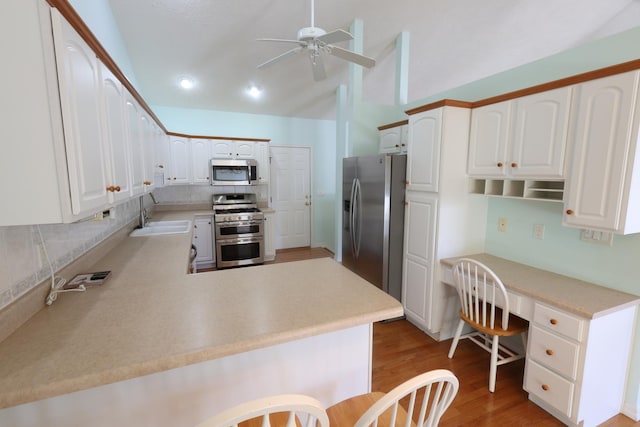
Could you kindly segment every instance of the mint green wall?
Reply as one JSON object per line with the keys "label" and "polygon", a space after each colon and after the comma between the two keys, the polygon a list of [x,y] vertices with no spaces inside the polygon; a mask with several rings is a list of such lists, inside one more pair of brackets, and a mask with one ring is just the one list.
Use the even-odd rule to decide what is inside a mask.
{"label": "mint green wall", "polygon": [[335,159],[336,123],[332,120],[320,120],[264,115],[223,112],[211,110],[187,109],[162,106],[151,106],[154,112],[169,131],[194,135],[208,135],[253,138],[270,139],[271,145],[284,145],[307,146],[312,147],[312,197],[313,205],[312,246],[324,246],[335,252],[334,228],[335,224],[334,216],[336,163]]}
{"label": "mint green wall", "polygon": [[69,0],[69,2],[81,18],[90,28],[93,33],[134,87],[140,91],[130,59],[125,45],[119,31],[111,8],[108,0]]}
{"label": "mint green wall", "polygon": [[[615,235],[612,246],[584,242],[580,240],[580,230],[561,226],[563,203],[531,201],[491,197],[489,201],[485,249],[487,253],[550,271],[591,282],[600,285],[640,296],[640,279],[638,279],[638,266],[640,262],[640,234],[623,236]],[[636,325],[634,345],[627,388],[626,403],[637,411],[640,406],[640,318]],[[533,224],[543,224],[545,227],[544,240],[533,239]],[[507,232],[498,232],[498,218],[507,218],[508,222]]]}

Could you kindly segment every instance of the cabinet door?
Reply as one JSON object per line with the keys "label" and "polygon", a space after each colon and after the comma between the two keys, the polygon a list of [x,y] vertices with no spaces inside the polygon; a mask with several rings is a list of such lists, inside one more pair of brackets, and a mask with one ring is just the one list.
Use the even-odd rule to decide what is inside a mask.
{"label": "cabinet door", "polygon": [[155,158],[153,121],[141,107],[139,116],[141,133],[142,166],[143,172],[143,183],[145,192],[151,192],[154,188],[154,168]]}
{"label": "cabinet door", "polygon": [[266,142],[256,142],[256,155],[257,165],[258,179],[259,183],[268,183],[270,178],[270,163],[269,144]]}
{"label": "cabinet door", "polygon": [[233,151],[235,158],[240,159],[254,159],[256,156],[256,143],[253,141],[234,141],[234,151]]}
{"label": "cabinet door", "polygon": [[633,136],[633,116],[638,88],[638,72],[629,72],[583,83],[576,87],[574,123],[571,130],[575,132],[572,139],[574,145],[569,167],[568,179],[565,191],[565,211],[562,224],[570,226],[608,230],[619,232],[625,226],[621,220],[627,195],[625,178],[629,179],[630,172],[627,163],[630,150],[636,146]]}
{"label": "cabinet door", "polygon": [[210,216],[196,216],[194,220],[193,243],[197,249],[197,256],[195,260],[197,266],[201,268],[208,268],[213,266],[215,259],[214,255],[212,217]]}
{"label": "cabinet door", "polygon": [[125,99],[124,105],[127,134],[127,142],[129,147],[130,157],[131,191],[133,195],[138,195],[144,193],[144,162],[143,157],[142,134],[140,127],[140,108],[136,100],[127,90],[124,91]]}
{"label": "cabinet door", "polygon": [[274,234],[275,232],[274,223],[275,213],[265,213],[264,218],[264,257],[265,261],[275,260],[276,251],[275,248],[275,238]]}
{"label": "cabinet door", "polygon": [[190,172],[191,159],[189,143],[189,139],[182,137],[171,137],[170,142],[171,166],[171,175],[169,183],[173,185],[178,184],[189,184],[191,181],[191,170]]}
{"label": "cabinet door", "polygon": [[208,184],[210,181],[209,168],[210,170],[210,160],[212,156],[212,141],[205,139],[192,139],[191,142],[192,169],[193,175],[193,183]]}
{"label": "cabinet door", "polygon": [[72,211],[75,216],[95,212],[108,205],[109,199],[107,188],[107,169],[101,125],[100,85],[98,61],[92,50],[54,8],[52,15],[56,59],[58,71],[61,103]]}
{"label": "cabinet door", "polygon": [[155,175],[155,182],[156,186],[162,186],[167,185],[170,177],[170,138],[159,128],[157,128],[156,141],[157,146],[155,151],[157,158],[156,157],[157,165]]}
{"label": "cabinet door", "polygon": [[442,108],[440,108],[411,116],[409,120],[409,144],[408,149],[407,182],[407,190],[413,190],[437,192],[438,190],[440,155],[440,149],[442,130]]}
{"label": "cabinet door", "polygon": [[214,140],[213,145],[213,158],[225,158],[229,159],[234,158],[234,145],[233,141],[227,140]]}
{"label": "cabinet door", "polygon": [[471,115],[471,121],[467,172],[471,176],[493,176],[500,177],[506,175],[507,149],[507,144],[511,107],[511,101],[507,101],[473,109]]}
{"label": "cabinet door", "polygon": [[109,177],[108,181],[110,202],[116,202],[131,197],[129,163],[129,151],[126,138],[126,127],[123,108],[124,88],[118,79],[104,65],[100,63],[100,79],[102,88],[103,118],[105,140],[109,162]]}
{"label": "cabinet door", "polygon": [[510,145],[510,154],[505,168],[511,176],[543,178],[541,177],[558,178],[564,177],[565,157],[572,87],[567,87],[520,98],[513,101],[515,114]]}
{"label": "cabinet door", "polygon": [[433,194],[419,193],[408,191],[406,196],[404,242],[402,296],[403,306],[408,319],[423,329],[431,329],[431,309],[434,266],[434,255],[437,208],[437,196]]}
{"label": "cabinet door", "polygon": [[396,127],[384,129],[379,132],[379,153],[397,153],[401,152],[401,143],[402,135],[401,126]]}

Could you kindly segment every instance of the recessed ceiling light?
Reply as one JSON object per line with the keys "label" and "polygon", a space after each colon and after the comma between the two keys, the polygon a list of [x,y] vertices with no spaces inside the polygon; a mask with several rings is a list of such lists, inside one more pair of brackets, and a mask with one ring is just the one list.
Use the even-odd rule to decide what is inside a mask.
{"label": "recessed ceiling light", "polygon": [[247,94],[252,97],[252,98],[257,99],[261,96],[262,92],[262,88],[254,84],[251,84],[246,90]]}
{"label": "recessed ceiling light", "polygon": [[193,78],[192,80],[191,78],[184,76],[178,78],[178,84],[184,89],[189,89],[193,88],[194,84]]}

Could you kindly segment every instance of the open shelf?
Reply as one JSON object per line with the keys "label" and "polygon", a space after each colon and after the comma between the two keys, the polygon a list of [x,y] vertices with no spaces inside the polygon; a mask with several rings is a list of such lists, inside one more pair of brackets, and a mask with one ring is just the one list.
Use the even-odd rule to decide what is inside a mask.
{"label": "open shelf", "polygon": [[564,180],[522,180],[500,179],[478,179],[474,178],[469,180],[469,192],[473,194],[478,194],[492,196],[518,198],[559,202],[562,202],[564,193]]}

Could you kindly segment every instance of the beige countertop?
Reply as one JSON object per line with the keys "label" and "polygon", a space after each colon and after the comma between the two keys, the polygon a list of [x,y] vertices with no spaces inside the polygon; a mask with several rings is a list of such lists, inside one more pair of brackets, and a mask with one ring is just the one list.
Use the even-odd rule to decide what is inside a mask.
{"label": "beige countertop", "polygon": [[[617,310],[640,303],[640,296],[633,295],[536,268],[487,254],[473,254],[465,257],[476,259],[491,268],[500,278],[507,289],[549,304],[589,319],[596,318],[611,312]],[[439,260],[441,264],[451,267],[458,257]]]}
{"label": "beige countertop", "polygon": [[[191,235],[185,234],[128,238],[96,262],[92,271],[111,270],[112,274],[106,283],[83,292],[60,294],[54,304],[43,309],[0,344],[0,408],[7,407],[247,351],[315,335],[403,315],[401,304],[330,258],[240,268],[188,275],[187,268]],[[159,212],[152,220],[191,219],[203,211]]]}

